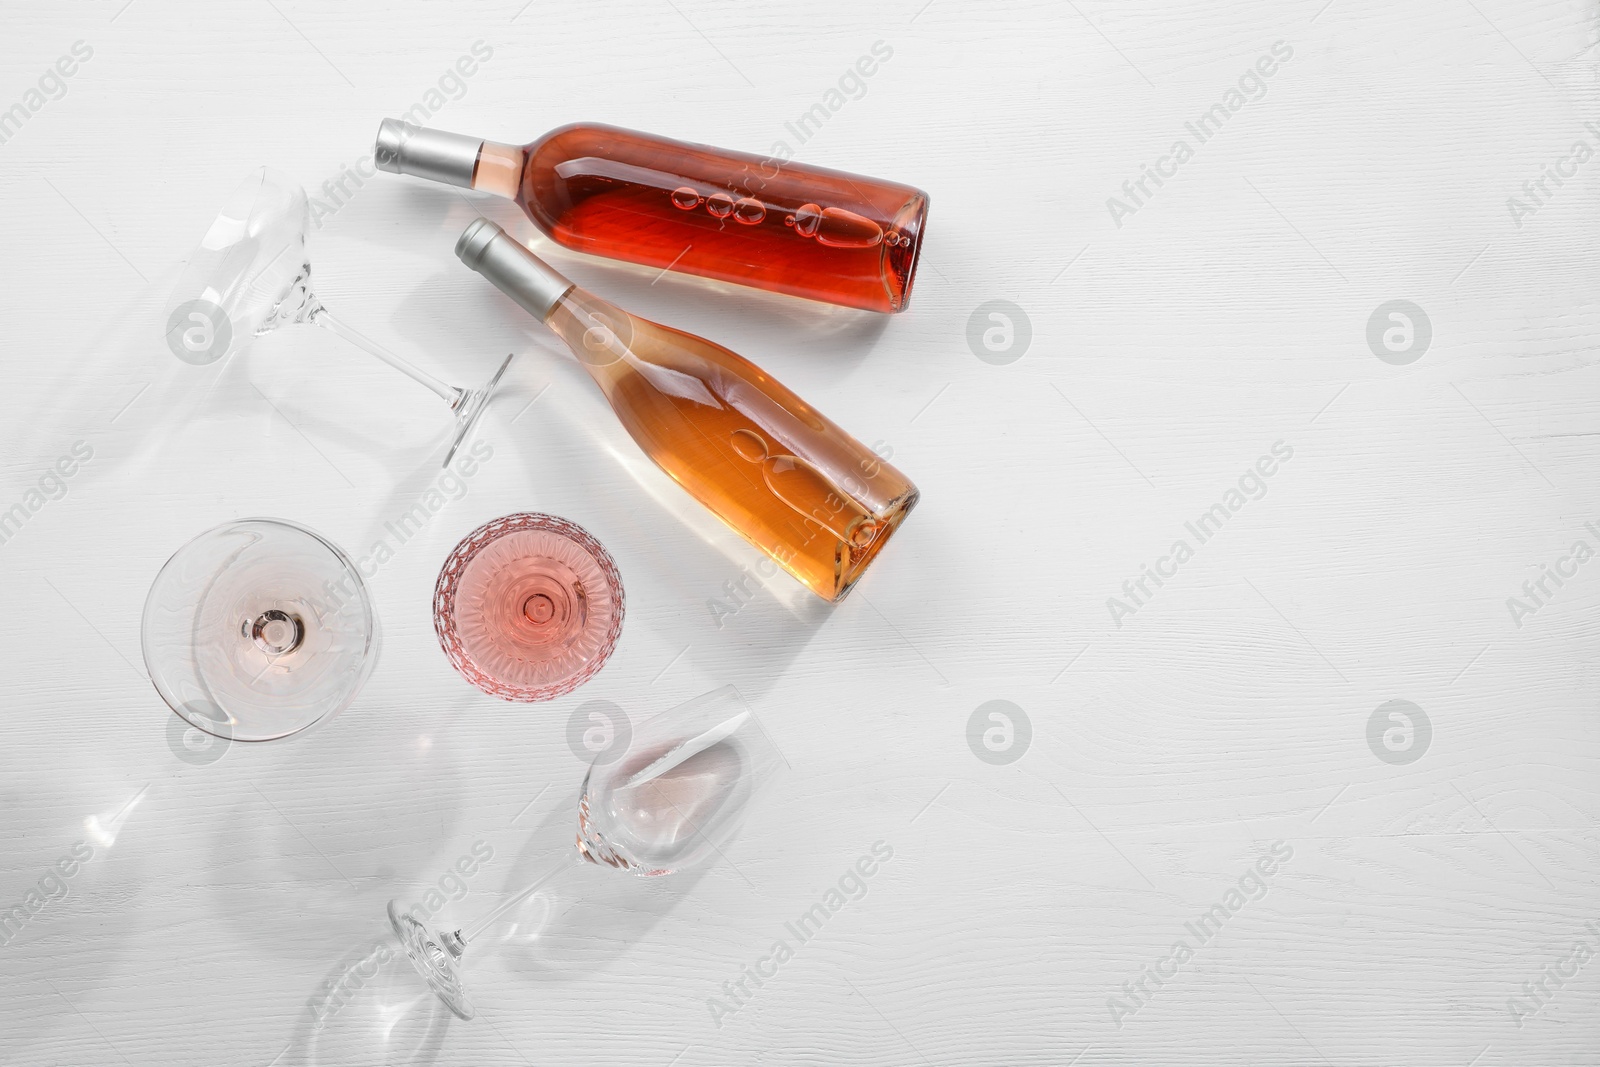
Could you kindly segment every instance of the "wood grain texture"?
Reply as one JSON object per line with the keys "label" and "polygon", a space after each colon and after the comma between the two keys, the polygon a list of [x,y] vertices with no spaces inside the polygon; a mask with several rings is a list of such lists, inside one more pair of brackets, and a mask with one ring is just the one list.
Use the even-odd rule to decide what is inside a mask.
{"label": "wood grain texture", "polygon": [[[1600,151],[1558,184],[1544,175],[1579,142],[1599,149],[1600,36],[1591,0],[1216,0],[772,5],[654,0],[591,4],[76,1],[8,8],[0,41],[0,110],[21,100],[78,40],[94,52],[1,146],[0,509],[14,503],[80,439],[95,456],[0,549],[0,695],[9,727],[0,756],[0,908],[19,902],[79,840],[95,852],[0,952],[0,1062],[28,1065],[505,1064],[1372,1065],[1531,1067],[1600,1063],[1599,562],[1590,561],[1518,619],[1507,605],[1599,527]],[[537,237],[512,207],[385,175],[365,181],[312,235],[319,292],[356,327],[449,377],[470,382],[517,349],[516,380],[484,421],[494,457],[371,580],[384,628],[383,659],[357,703],[312,737],[188,760],[143,672],[137,621],[150,580],[171,551],[208,525],[260,513],[305,522],[360,556],[434,483],[443,413],[405,381],[310,327],[277,332],[223,367],[184,367],[157,340],[174,271],[226,189],[264,162],[320,191],[480,40],[494,51],[436,112],[435,126],[515,141],[588,119],[764,153],[878,40],[895,54],[796,154],[808,162],[917,183],[933,195],[930,228],[911,311],[889,320],[574,256]],[[777,577],[727,618],[710,606],[757,558],[640,457],[583,374],[449,253],[473,213],[487,214],[609,299],[748,354],[911,474],[925,501],[854,597],[829,612]],[[481,1019],[449,1022],[384,947],[383,903],[422,900],[477,843],[494,851],[451,907],[470,917],[541,874],[569,847],[581,765],[565,743],[566,720],[586,699],[611,699],[639,718],[727,682],[744,690],[791,764],[722,865],[656,883],[579,870],[550,885],[468,969]],[[570,516],[609,546],[627,583],[628,623],[611,665],[579,694],[531,709],[476,696],[440,656],[427,611],[439,560],[479,521],[524,508]],[[1401,298],[1425,309],[1433,340],[1409,366],[1380,361],[1366,340],[1374,309]],[[1416,762],[1384,763],[1367,742],[1374,709],[1399,698],[1424,710],[1432,737]],[[969,747],[969,719],[993,699],[1024,710],[1032,741],[1018,762],[987,764]],[[992,299],[1021,307],[1032,341],[1013,363],[985,362],[968,344],[972,316]],[[809,941],[787,930],[881,840],[895,853]],[[1293,53],[1203,142],[1187,130],[1278,45]],[[1107,606],[1182,541],[1193,553],[1122,614]],[[1182,139],[1192,154],[1132,204],[1124,190]],[[728,992],[781,938],[794,952],[748,997]],[[1233,489],[1251,496],[1203,543],[1186,528]],[[1293,451],[1256,490],[1240,480],[1280,442]],[[1238,905],[1203,943],[1190,927],[1233,891]]]}

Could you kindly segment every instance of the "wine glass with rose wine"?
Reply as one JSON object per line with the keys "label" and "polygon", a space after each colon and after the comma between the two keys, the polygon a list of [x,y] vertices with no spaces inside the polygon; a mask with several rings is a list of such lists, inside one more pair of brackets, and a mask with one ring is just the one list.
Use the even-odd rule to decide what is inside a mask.
{"label": "wine glass with rose wine", "polygon": [[614,651],[623,626],[624,590],[615,562],[601,543],[582,527],[566,519],[542,513],[521,512],[490,520],[464,537],[442,564],[433,596],[435,631],[449,662],[466,680],[487,694],[518,703],[544,702],[574,690],[598,672]]}
{"label": "wine glass with rose wine", "polygon": [[201,533],[178,550],[160,570],[149,591],[142,616],[141,643],[148,674],[159,695],[180,718],[205,733],[232,741],[270,741],[296,734],[330,718],[353,701],[376,664],[379,646],[378,616],[358,568],[336,544],[306,527],[280,519],[250,518],[223,524]]}
{"label": "wine glass with rose wine", "polygon": [[665,876],[724,855],[757,793],[786,765],[781,755],[737,690],[727,685],[638,724],[624,750],[602,752],[588,770],[578,800],[575,851],[568,862],[512,895],[500,905],[459,930],[431,932],[394,900],[388,904],[388,917],[409,959],[434,993],[461,1019],[471,1019],[476,1012],[465,992],[460,966],[465,949],[537,891],[563,873],[591,862],[645,877]]}

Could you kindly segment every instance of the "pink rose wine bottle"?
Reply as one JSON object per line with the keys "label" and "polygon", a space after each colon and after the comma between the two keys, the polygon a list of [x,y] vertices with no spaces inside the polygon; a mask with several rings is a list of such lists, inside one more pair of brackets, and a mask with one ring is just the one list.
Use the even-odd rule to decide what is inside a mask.
{"label": "pink rose wine bottle", "polygon": [[385,119],[374,145],[377,167],[510,198],[549,238],[578,251],[875,312],[896,313],[908,306],[928,207],[928,195],[913,187],[789,161],[724,150],[604,125],[566,125],[525,146],[507,145]]}

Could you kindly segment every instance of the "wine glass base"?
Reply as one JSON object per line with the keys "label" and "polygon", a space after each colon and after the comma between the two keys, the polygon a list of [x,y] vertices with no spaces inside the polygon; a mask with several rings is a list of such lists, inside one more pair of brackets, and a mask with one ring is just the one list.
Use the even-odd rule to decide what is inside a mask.
{"label": "wine glass base", "polygon": [[387,914],[392,927],[413,966],[432,991],[459,1019],[470,1020],[475,1016],[475,1010],[466,996],[461,982],[456,956],[428,934],[426,928],[409,914],[396,911],[396,902],[391,900],[387,906]]}
{"label": "wine glass base", "polygon": [[511,352],[483,388],[464,391],[454,407],[456,428],[442,465],[447,467],[460,447],[472,433],[478,420],[516,354]]}

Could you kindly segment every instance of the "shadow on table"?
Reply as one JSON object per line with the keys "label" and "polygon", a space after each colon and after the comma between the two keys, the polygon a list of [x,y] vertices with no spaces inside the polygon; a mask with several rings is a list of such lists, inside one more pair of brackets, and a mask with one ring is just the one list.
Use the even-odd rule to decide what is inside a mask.
{"label": "shadow on table", "polygon": [[[463,959],[470,988],[481,1004],[504,1005],[514,985],[557,983],[580,980],[608,969],[664,920],[704,877],[709,867],[703,866],[652,879],[582,861],[575,846],[579,789],[574,789],[529,833],[505,878],[502,901],[538,881],[544,883],[534,894],[489,926],[470,944]],[[487,971],[502,972],[491,977],[507,984],[498,989],[476,979]]]}
{"label": "shadow on table", "polygon": [[420,980],[393,935],[386,933],[350,950],[333,965],[307,1002],[289,1045],[277,1062],[282,1067],[332,1067],[426,1065],[436,1062],[453,1015]]}
{"label": "shadow on table", "polygon": [[[468,942],[459,962],[465,993],[480,1013],[516,1010],[516,1004],[541,1000],[522,993],[522,987],[578,981],[610,968],[691,893],[707,869],[699,868],[665,877],[646,878],[588,864],[577,858],[574,843],[578,794],[576,790],[529,832],[494,903],[474,894],[471,907],[428,917],[429,934],[468,928],[530,885],[543,884]],[[389,931],[350,949],[332,965],[308,1000],[293,1037],[280,1062],[285,1065],[432,1064],[455,1017],[415,972],[397,938]],[[475,1020],[456,1025],[480,1026],[486,1023]]]}
{"label": "shadow on table", "polygon": [[[213,867],[202,888],[220,914],[229,914],[246,951],[259,958],[301,959],[307,919],[329,920],[370,887],[388,883],[383,871],[389,861],[410,856],[455,832],[468,771],[450,729],[429,730],[426,744],[397,735],[391,744],[375,748],[372,737],[383,721],[385,702],[369,692],[327,724],[278,741],[234,744],[227,750],[224,772],[194,791],[191,832],[205,834]],[[441,724],[457,720],[479,697],[468,695],[440,708]],[[364,905],[381,919],[382,899]],[[284,903],[302,893],[295,908]]]}

